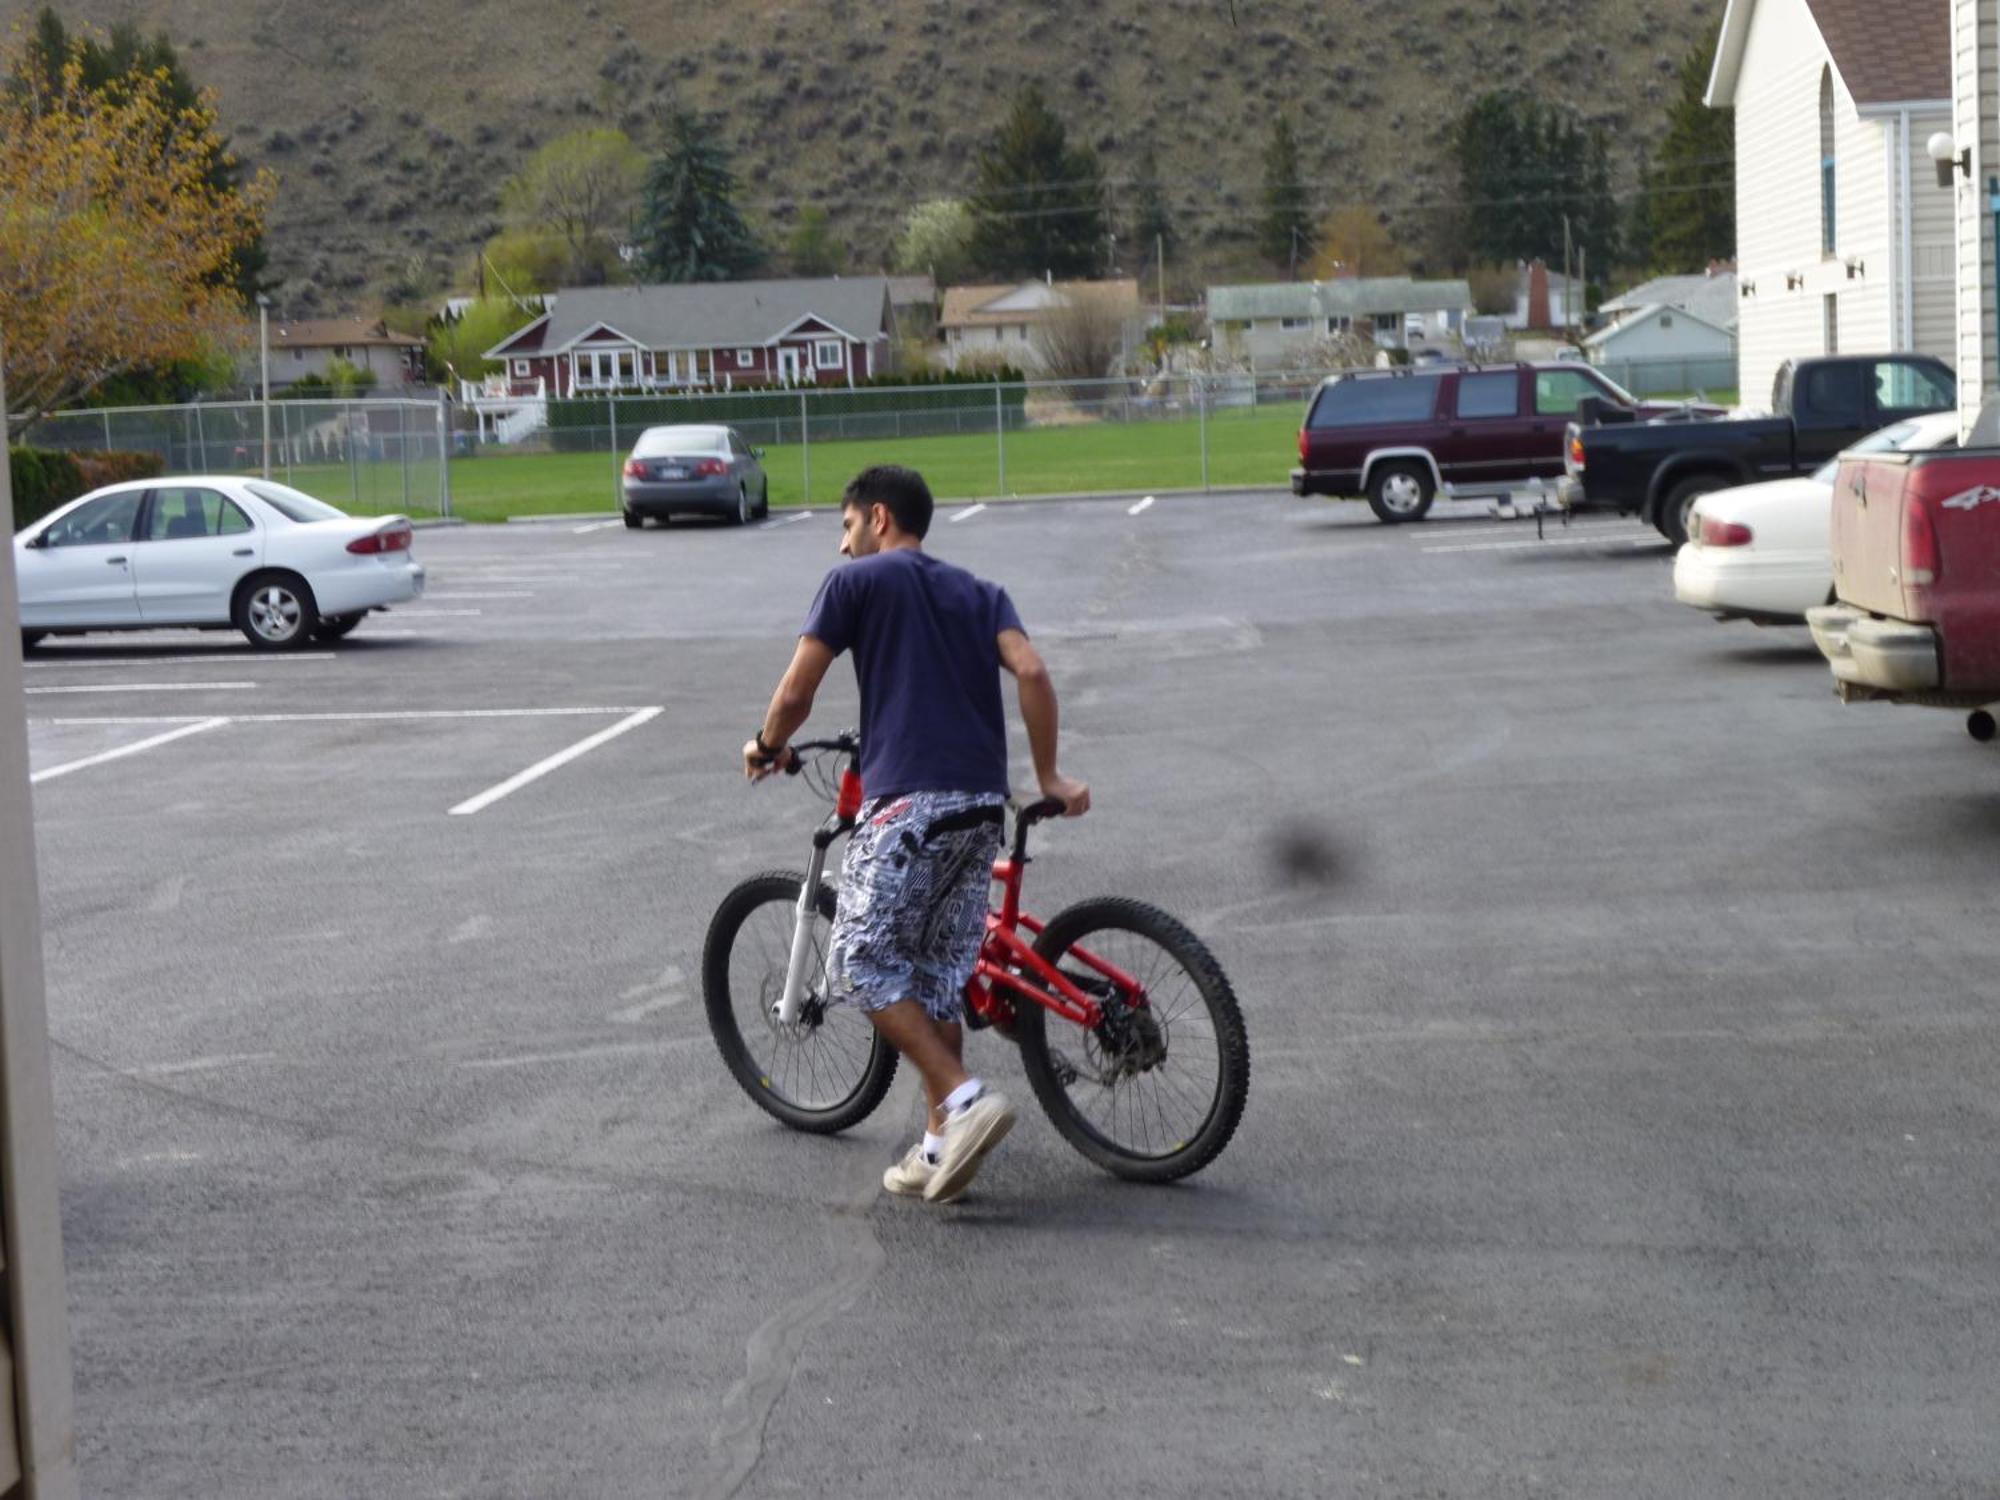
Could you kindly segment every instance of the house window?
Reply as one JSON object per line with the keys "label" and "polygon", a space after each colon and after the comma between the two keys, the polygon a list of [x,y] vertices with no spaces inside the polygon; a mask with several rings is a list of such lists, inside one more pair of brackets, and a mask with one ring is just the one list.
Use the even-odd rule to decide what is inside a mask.
{"label": "house window", "polygon": [[1829,294],[1823,297],[1823,325],[1824,353],[1829,356],[1839,354],[1838,297],[1834,294]]}
{"label": "house window", "polygon": [[1831,69],[1829,65],[1823,70],[1820,93],[1821,194],[1822,206],[1822,254],[1829,257],[1835,255],[1837,242],[1835,97]]}
{"label": "house window", "polygon": [[1280,320],[1281,331],[1291,332],[1302,331],[1309,327],[1310,320],[1303,317],[1285,317]]}
{"label": "house window", "polygon": [[1661,313],[1659,320],[1659,326],[1662,330],[1673,328],[1673,317],[1671,313]]}
{"label": "house window", "polygon": [[1344,315],[1328,317],[1327,324],[1327,334],[1332,335],[1342,335],[1348,333],[1351,329],[1351,319]]}
{"label": "house window", "polygon": [[814,353],[815,367],[822,370],[837,370],[843,368],[843,345],[838,340],[819,340],[814,343]]}
{"label": "house window", "polygon": [[738,349],[735,353],[736,364],[740,367],[749,367],[755,364],[756,352],[752,349]]}
{"label": "house window", "polygon": [[512,362],[513,376],[525,378],[531,375],[531,366],[528,360],[517,359]]}
{"label": "house window", "polygon": [[1374,328],[1377,335],[1388,335],[1393,336],[1400,332],[1403,322],[1402,315],[1394,313],[1375,314]]}
{"label": "house window", "polygon": [[305,355],[305,351],[299,347],[292,350],[295,362],[304,360]]}

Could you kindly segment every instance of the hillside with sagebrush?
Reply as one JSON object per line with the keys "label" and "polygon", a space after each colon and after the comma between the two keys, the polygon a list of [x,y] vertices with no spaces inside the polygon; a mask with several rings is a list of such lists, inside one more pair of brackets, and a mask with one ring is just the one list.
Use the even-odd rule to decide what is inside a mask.
{"label": "hillside with sagebrush", "polygon": [[[475,249],[500,227],[499,187],[536,146],[578,128],[614,125],[650,149],[662,109],[682,105],[708,114],[735,157],[746,215],[773,246],[781,245],[801,205],[823,205],[856,270],[885,265],[903,210],[923,198],[968,193],[979,148],[1023,82],[1038,80],[1075,138],[1099,151],[1120,218],[1145,149],[1154,149],[1182,247],[1169,276],[1192,286],[1207,275],[1252,273],[1262,149],[1275,112],[1291,115],[1316,209],[1362,201],[1386,213],[1397,240],[1422,259],[1457,188],[1443,146],[1457,109],[1482,90],[1512,85],[1569,105],[1608,134],[1623,187],[1658,130],[1678,61],[1720,14],[1720,0],[1241,0],[1108,0],[1082,7],[1045,0],[797,0],[698,5],[617,0],[358,3],[86,0],[57,7],[71,25],[129,21],[170,38],[196,80],[219,91],[222,118],[243,158],[281,178],[269,239],[278,303],[287,314],[361,309],[468,283]],[[5,19],[25,22],[35,7],[13,3]]]}

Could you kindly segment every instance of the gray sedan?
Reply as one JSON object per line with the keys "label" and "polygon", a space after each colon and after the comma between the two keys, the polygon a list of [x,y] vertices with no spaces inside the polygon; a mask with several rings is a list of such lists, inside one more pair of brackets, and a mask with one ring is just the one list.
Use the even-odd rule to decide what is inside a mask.
{"label": "gray sedan", "polygon": [[761,450],[751,448],[733,428],[718,426],[661,426],[643,430],[622,469],[623,520],[628,528],[638,529],[649,515],[663,522],[676,512],[725,517],[740,525],[768,513],[768,479],[758,460]]}

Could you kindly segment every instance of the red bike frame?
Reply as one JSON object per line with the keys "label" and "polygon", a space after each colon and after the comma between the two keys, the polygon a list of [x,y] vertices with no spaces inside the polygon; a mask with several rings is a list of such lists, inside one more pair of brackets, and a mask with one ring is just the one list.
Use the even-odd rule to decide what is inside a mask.
{"label": "red bike frame", "polygon": [[[1004,858],[993,865],[992,880],[1003,888],[1000,910],[988,913],[986,936],[973,977],[967,983],[968,1010],[989,1023],[1011,1024],[1016,997],[1029,1000],[1087,1029],[1095,1029],[1102,1019],[1102,1005],[1071,982],[1019,935],[1019,928],[1039,936],[1046,924],[1020,909],[1020,892],[1026,858]],[[1144,988],[1131,975],[1084,949],[1073,946],[1064,957],[1085,966],[1111,982],[1127,1005],[1137,1007],[1147,1003]]]}

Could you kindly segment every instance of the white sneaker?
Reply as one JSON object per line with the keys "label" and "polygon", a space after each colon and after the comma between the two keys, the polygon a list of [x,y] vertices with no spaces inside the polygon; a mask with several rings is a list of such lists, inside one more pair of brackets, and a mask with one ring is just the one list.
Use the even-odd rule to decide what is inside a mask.
{"label": "white sneaker", "polygon": [[988,1088],[967,1106],[947,1116],[942,1134],[945,1144],[923,1193],[928,1202],[949,1202],[961,1195],[974,1177],[983,1159],[1011,1130],[1016,1114],[1004,1095]]}
{"label": "white sneaker", "polygon": [[922,1196],[936,1172],[936,1166],[924,1154],[922,1141],[912,1146],[902,1159],[885,1170],[882,1180],[884,1188],[891,1194],[902,1196]]}

